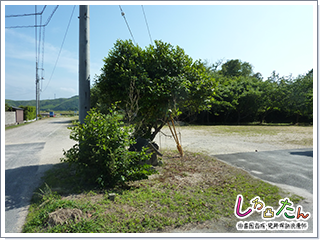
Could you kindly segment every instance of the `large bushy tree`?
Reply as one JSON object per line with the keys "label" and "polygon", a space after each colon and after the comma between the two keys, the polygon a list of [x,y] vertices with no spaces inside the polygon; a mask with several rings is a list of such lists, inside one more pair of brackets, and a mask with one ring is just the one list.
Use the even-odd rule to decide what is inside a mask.
{"label": "large bushy tree", "polygon": [[226,63],[222,64],[221,69],[219,72],[221,75],[228,77],[240,77],[238,76],[248,77],[253,75],[253,68],[251,64],[247,62],[242,62],[242,61],[238,59],[234,59],[232,60],[228,60]]}
{"label": "large bushy tree", "polygon": [[214,93],[215,82],[201,61],[194,61],[186,54],[182,48],[160,41],[155,41],[155,45],[150,45],[144,49],[134,44],[129,40],[118,40],[110,51],[107,57],[103,59],[104,63],[101,75],[96,78],[94,89],[94,100],[97,104],[98,108],[103,112],[105,107],[115,102],[124,110],[128,121],[135,124],[135,137],[139,136],[153,140],[156,135],[167,122],[169,109],[174,117],[178,115],[183,111],[196,112],[210,108]]}
{"label": "large bushy tree", "polygon": [[288,79],[284,77],[280,77],[275,71],[273,71],[271,76],[265,81],[261,83],[261,87],[262,93],[260,99],[260,107],[259,111],[260,115],[260,123],[266,122],[265,121],[266,117],[271,113],[275,111],[285,111],[288,105],[288,101],[289,91],[288,87],[289,81]]}
{"label": "large bushy tree", "polygon": [[[230,115],[235,116],[235,122],[240,123],[240,121],[251,116],[256,116],[260,103],[261,89],[260,85],[262,81],[261,73],[254,74],[252,65],[247,62],[243,62],[238,59],[230,60],[222,64],[221,61],[212,67],[213,75],[216,76],[218,85],[216,89],[216,100],[211,111],[216,115],[223,115],[226,122]],[[221,69],[219,70],[214,66],[218,66],[221,65]]]}
{"label": "large bushy tree", "polygon": [[254,116],[257,114],[260,104],[261,89],[260,88],[261,81],[255,78],[251,77],[240,76],[238,77],[219,77],[219,84],[217,88],[216,101],[212,110],[213,112],[223,114],[225,117],[225,122],[229,116],[233,112],[236,116],[236,122],[239,124],[241,120],[246,118],[249,116]]}
{"label": "large bushy tree", "polygon": [[308,72],[308,73],[304,75],[300,75],[290,83],[289,88],[288,107],[287,105],[288,112],[294,114],[296,117],[296,123],[300,123],[299,122],[300,117],[304,116],[305,117],[312,118],[313,114],[313,69]]}

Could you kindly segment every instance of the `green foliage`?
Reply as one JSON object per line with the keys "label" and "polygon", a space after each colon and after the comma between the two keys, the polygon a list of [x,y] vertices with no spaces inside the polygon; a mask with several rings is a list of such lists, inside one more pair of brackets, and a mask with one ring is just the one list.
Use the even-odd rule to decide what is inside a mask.
{"label": "green foliage", "polygon": [[70,149],[64,152],[65,158],[60,160],[76,165],[79,174],[83,175],[85,179],[90,182],[95,183],[102,187],[112,187],[118,184],[122,184],[129,181],[143,179],[155,172],[146,164],[139,164],[139,162],[149,159],[150,155],[146,154],[145,150],[138,152],[128,150],[128,147],[134,143],[130,136],[131,128],[123,125],[119,118],[114,106],[112,109],[109,109],[109,114],[105,115],[97,112],[93,109],[88,113],[84,124],[77,124],[72,130],[70,138],[78,142]]}
{"label": "green foliage", "polygon": [[36,107],[32,106],[18,106],[24,110],[24,120],[32,120],[36,118]]}
{"label": "green foliage", "polygon": [[313,117],[313,70],[309,71],[306,75],[300,75],[296,78],[288,77],[281,77],[274,70],[270,77],[264,81],[260,73],[253,73],[253,67],[248,63],[236,59],[228,61],[222,65],[220,70],[217,69],[221,65],[221,61],[211,66],[206,65],[207,70],[216,80],[218,84],[215,90],[215,99],[209,114],[204,112],[198,116],[198,122],[203,122],[204,116],[207,116],[207,123],[211,122],[208,118],[215,119],[213,122],[234,123],[259,121],[261,124],[267,121],[278,122],[298,123],[302,121],[310,123]]}
{"label": "green foliage", "polygon": [[222,75],[228,77],[237,77],[241,76],[248,77],[253,75],[253,69],[252,65],[247,62],[242,62],[242,61],[238,59],[233,59],[235,60],[228,60],[226,63],[222,64],[221,70],[218,72]]}
{"label": "green foliage", "polygon": [[225,113],[226,118],[231,112],[235,112],[237,116],[237,123],[240,123],[240,120],[250,115],[256,115],[259,108],[259,100],[261,95],[261,91],[260,86],[261,81],[253,77],[248,77],[241,76],[237,77],[218,77],[218,86],[216,90],[216,101],[214,105],[215,112],[221,112]]}
{"label": "green foliage", "polygon": [[260,115],[260,123],[264,123],[267,116],[271,113],[275,111],[282,111],[286,109],[284,108],[287,108],[289,89],[288,88],[288,79],[281,77],[274,71],[273,71],[272,75],[265,81],[261,83],[261,88],[262,92],[260,100],[260,107],[259,111]]}
{"label": "green foliage", "polygon": [[118,40],[109,54],[104,60],[104,64],[101,75],[97,77],[93,96],[97,105],[102,112],[106,112],[106,107],[117,101],[121,101],[119,106],[125,111],[127,120],[136,124],[135,129],[135,136],[143,137],[152,140],[155,136],[166,123],[168,118],[168,111],[172,109],[172,116],[180,115],[182,110],[187,110],[193,112],[199,111],[210,108],[213,97],[213,90],[215,85],[215,81],[208,73],[204,65],[201,61],[194,61],[185,53],[183,49],[161,41],[155,41],[155,45],[150,45],[144,50],[130,41],[126,41]]}
{"label": "green foliage", "polygon": [[281,77],[274,71],[267,81],[263,82],[262,87],[263,93],[261,99],[261,106],[260,110],[261,116],[261,122],[263,122],[268,114],[274,111],[282,112],[289,116],[296,116],[295,122],[298,123],[300,117],[305,117],[305,119],[312,119],[313,113],[313,69],[308,74],[304,75],[300,75],[294,79],[290,77]]}
{"label": "green foliage", "polygon": [[287,108],[290,113],[292,113],[296,115],[296,123],[300,122],[299,121],[299,117],[303,116],[307,116],[312,118],[313,114],[313,70],[311,70],[308,74],[299,76],[292,82],[289,85],[288,107]]}
{"label": "green foliage", "polygon": [[5,111],[12,111],[12,108],[9,104],[5,103]]}

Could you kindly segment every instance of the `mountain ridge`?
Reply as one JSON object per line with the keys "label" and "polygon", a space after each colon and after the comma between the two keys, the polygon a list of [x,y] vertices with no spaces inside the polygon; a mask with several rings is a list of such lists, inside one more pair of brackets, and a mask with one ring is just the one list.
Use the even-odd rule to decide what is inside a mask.
{"label": "mountain ridge", "polygon": [[[77,95],[70,98],[64,98],[50,99],[40,100],[40,111],[78,111],[79,107],[78,108],[79,102],[79,96]],[[12,107],[27,106],[36,106],[36,100],[13,100],[7,99],[6,98],[5,103]]]}

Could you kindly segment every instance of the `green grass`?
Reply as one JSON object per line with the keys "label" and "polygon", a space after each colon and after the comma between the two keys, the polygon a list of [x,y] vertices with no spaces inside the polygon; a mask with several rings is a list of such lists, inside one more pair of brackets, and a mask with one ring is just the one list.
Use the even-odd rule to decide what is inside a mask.
{"label": "green grass", "polygon": [[[156,167],[159,173],[148,178],[150,179],[131,182],[126,186],[102,190],[86,184],[80,177],[75,175],[75,170],[62,163],[47,172],[43,179],[44,183],[34,194],[23,232],[37,233],[41,232],[56,233],[124,233],[147,232],[166,232],[189,223],[203,223],[208,220],[216,220],[222,217],[232,219],[236,218],[233,213],[237,195],[242,194],[245,199],[243,208],[249,207],[249,201],[257,195],[269,206],[278,206],[278,201],[284,196],[277,187],[251,177],[246,172],[223,163],[205,155],[186,152],[184,158],[180,158],[177,152],[167,152],[162,159],[164,164],[160,167]],[[82,211],[81,219],[75,220],[69,220],[63,224],[49,224],[49,214],[58,209],[78,209]],[[111,201],[108,197],[108,193],[116,193],[115,200]],[[293,201],[298,201],[302,198],[294,196]]]}
{"label": "green grass", "polygon": [[18,124],[16,125],[6,126],[5,129],[6,130],[15,128],[24,126],[28,124],[31,124],[33,122],[27,122],[25,123]]}

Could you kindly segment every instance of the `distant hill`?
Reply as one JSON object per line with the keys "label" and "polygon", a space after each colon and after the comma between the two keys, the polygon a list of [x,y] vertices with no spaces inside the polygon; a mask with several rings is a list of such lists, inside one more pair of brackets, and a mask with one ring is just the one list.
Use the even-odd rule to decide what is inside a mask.
{"label": "distant hill", "polygon": [[[74,96],[70,98],[61,98],[50,100],[40,100],[40,111],[78,111],[79,100],[79,96]],[[21,105],[25,106],[29,105],[30,106],[36,106],[36,101],[34,100],[19,101],[9,100],[6,99],[5,101],[9,106],[18,107]]]}

